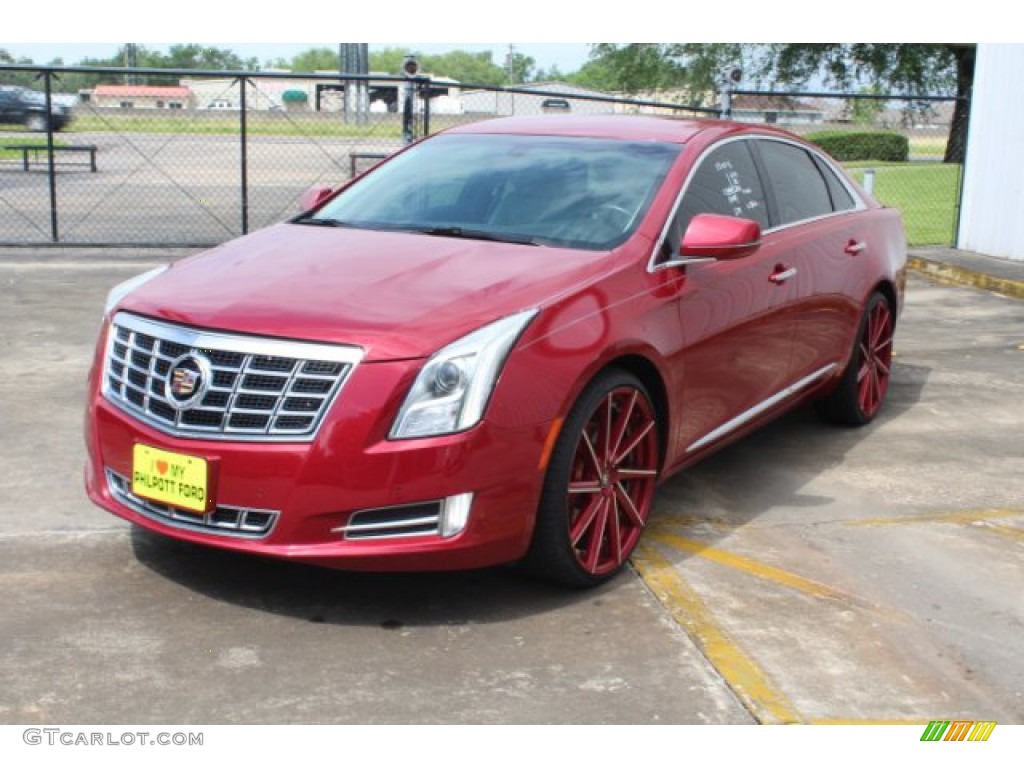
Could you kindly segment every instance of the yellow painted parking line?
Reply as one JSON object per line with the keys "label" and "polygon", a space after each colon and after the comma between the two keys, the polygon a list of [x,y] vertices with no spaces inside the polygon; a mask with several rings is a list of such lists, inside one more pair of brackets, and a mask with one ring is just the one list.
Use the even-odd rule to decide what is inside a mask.
{"label": "yellow painted parking line", "polygon": [[651,523],[650,530],[662,530],[672,527],[688,527],[705,526],[719,530],[731,530],[756,524],[749,521],[739,522],[730,522],[719,519],[691,516],[660,516]]}
{"label": "yellow painted parking line", "polygon": [[894,517],[854,520],[847,520],[844,524],[854,526],[881,526],[904,525],[935,522],[957,524],[969,524],[985,520],[1020,516],[1024,514],[1024,508],[990,508],[977,510],[953,511],[910,515]]}
{"label": "yellow painted parking line", "polygon": [[633,556],[633,564],[647,585],[663,604],[674,619],[699,648],[755,718],[762,723],[797,723],[803,721],[792,703],[755,661],[748,656],[718,625],[705,604],[683,578],[676,567],[649,543],[641,542]]}
{"label": "yellow painted parking line", "polygon": [[1004,536],[1024,542],[1024,529],[1016,528],[1010,526],[994,524],[988,524],[980,527],[984,530],[989,531]]}
{"label": "yellow painted parking line", "polygon": [[954,265],[910,255],[907,260],[907,267],[937,282],[945,284],[970,286],[994,292],[1017,299],[1024,299],[1024,281],[1006,278],[1001,278]]}
{"label": "yellow painted parking line", "polygon": [[756,577],[794,589],[816,597],[851,601],[851,597],[840,591],[823,584],[782,569],[759,562],[730,552],[706,545],[702,542],[665,532],[653,532],[652,538],[674,548],[747,573]]}

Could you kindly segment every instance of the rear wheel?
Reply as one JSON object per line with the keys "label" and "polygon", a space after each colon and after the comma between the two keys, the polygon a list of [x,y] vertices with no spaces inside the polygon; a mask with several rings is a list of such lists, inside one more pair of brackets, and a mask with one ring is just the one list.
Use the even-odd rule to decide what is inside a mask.
{"label": "rear wheel", "polygon": [[583,392],[565,422],[549,463],[533,539],[525,564],[535,574],[569,586],[588,587],[606,581],[621,569],[637,544],[647,521],[654,495],[660,459],[657,413],[643,384],[634,376],[622,370],[610,370],[597,377]]}
{"label": "rear wheel", "polygon": [[30,114],[27,119],[26,124],[27,129],[34,132],[41,132],[47,130],[47,121],[46,117],[40,114]]}
{"label": "rear wheel", "polygon": [[888,301],[881,293],[874,293],[869,301],[860,325],[856,342],[849,363],[838,387],[831,393],[818,402],[818,407],[823,416],[837,423],[859,426],[869,423],[880,411],[889,385],[892,357],[894,318]]}

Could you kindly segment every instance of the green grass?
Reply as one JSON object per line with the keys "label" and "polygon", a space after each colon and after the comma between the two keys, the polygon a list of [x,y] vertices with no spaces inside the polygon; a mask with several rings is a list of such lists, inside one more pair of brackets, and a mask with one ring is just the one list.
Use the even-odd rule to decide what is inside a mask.
{"label": "green grass", "polygon": [[947,245],[953,242],[958,188],[961,169],[959,164],[923,163],[881,163],[860,162],[845,164],[858,182],[863,183],[864,168],[876,169],[874,196],[884,204],[897,209],[902,213],[909,245]]}
{"label": "green grass", "polygon": [[[181,117],[137,115],[127,116],[79,112],[65,131],[73,132],[147,133],[189,135],[238,135],[240,130],[238,114],[184,112]],[[345,124],[338,115],[328,120],[318,113],[290,115],[285,114],[265,115],[249,113],[247,121],[247,134],[258,136],[287,136],[400,139],[402,135],[400,119],[393,115],[372,115],[370,124]]]}
{"label": "green grass", "polygon": [[[7,139],[0,135],[0,160],[16,160],[21,163],[23,156],[23,150],[9,150],[1,148],[6,144],[17,145],[28,145],[46,147],[48,141],[44,138],[25,139],[13,136]],[[66,146],[66,142],[54,139],[54,146]]]}
{"label": "green grass", "polygon": [[926,136],[919,136],[909,135],[910,151],[911,158],[920,156],[942,158],[945,154],[948,138],[946,135]]}

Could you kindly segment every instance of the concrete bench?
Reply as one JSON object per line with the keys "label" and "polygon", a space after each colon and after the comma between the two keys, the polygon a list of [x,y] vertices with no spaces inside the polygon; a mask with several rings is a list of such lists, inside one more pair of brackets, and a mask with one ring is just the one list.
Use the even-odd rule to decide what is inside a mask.
{"label": "concrete bench", "polygon": [[[30,144],[17,144],[13,145],[4,145],[3,149],[23,152],[23,170],[28,171],[30,167],[30,153],[32,157],[31,162],[40,163],[46,163],[48,149],[47,145]],[[91,172],[97,172],[96,155],[97,149],[96,145],[81,145],[59,146],[54,145],[53,150],[55,155],[60,152],[71,152],[75,153],[88,152],[89,156],[88,162]],[[61,163],[65,164],[86,165],[82,163]],[[42,158],[39,157],[42,152]]]}

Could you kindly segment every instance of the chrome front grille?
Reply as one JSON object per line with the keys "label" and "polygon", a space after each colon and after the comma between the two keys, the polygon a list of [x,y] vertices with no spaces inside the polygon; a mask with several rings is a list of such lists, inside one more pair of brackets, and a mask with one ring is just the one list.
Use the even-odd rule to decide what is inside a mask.
{"label": "chrome front grille", "polygon": [[262,538],[270,533],[279,516],[277,511],[219,505],[209,513],[190,513],[168,505],[142,498],[132,493],[130,484],[127,478],[106,468],[106,477],[110,491],[117,500],[139,513],[151,518],[177,527],[219,534],[239,536],[249,538]]}
{"label": "chrome front grille", "polygon": [[[363,355],[359,347],[310,343],[218,333],[160,322],[120,312],[113,320],[106,351],[103,390],[106,399],[167,434],[193,438],[269,441],[311,441],[331,403]],[[176,374],[185,378],[184,387],[195,386],[195,396],[178,398],[171,385]]]}

